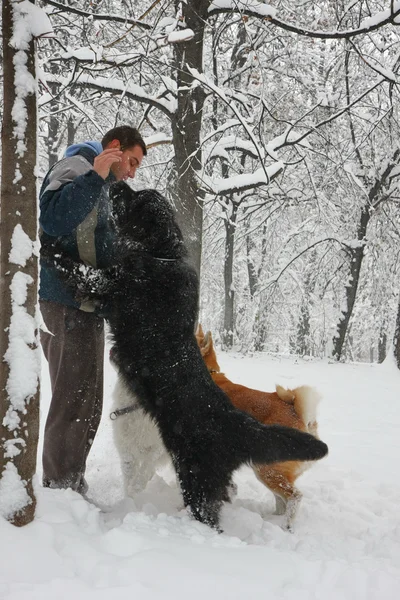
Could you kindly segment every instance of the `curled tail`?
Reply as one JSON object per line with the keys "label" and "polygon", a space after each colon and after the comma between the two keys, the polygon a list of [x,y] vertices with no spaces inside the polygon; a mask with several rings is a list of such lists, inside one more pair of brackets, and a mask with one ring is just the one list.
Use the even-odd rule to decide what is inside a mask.
{"label": "curled tail", "polygon": [[322,397],[316,389],[309,386],[302,386],[294,390],[295,397],[294,406],[297,413],[301,417],[305,424],[309,433],[313,435],[317,435],[317,421],[316,417],[317,407]]}
{"label": "curled tail", "polygon": [[317,421],[316,417],[317,409],[321,396],[317,390],[313,387],[304,385],[293,390],[288,390],[278,385],[276,387],[276,391],[280,399],[293,404],[297,414],[303,421],[307,431],[317,437]]}
{"label": "curled tail", "polygon": [[230,439],[235,439],[235,452],[239,452],[240,462],[250,462],[258,464],[267,464],[288,461],[312,461],[321,459],[329,452],[326,444],[309,433],[292,428],[279,425],[264,425],[241,411],[235,411],[232,415],[232,424],[236,434]]}

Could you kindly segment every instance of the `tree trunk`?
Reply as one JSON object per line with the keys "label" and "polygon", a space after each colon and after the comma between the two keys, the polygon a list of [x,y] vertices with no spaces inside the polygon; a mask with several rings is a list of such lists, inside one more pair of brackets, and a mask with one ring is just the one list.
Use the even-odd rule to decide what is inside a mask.
{"label": "tree trunk", "polygon": [[73,118],[74,117],[70,116],[68,117],[67,128],[67,147],[71,145],[75,142],[75,137],[77,129]]}
{"label": "tree trunk", "polygon": [[394,355],[398,369],[400,369],[400,298],[399,300],[396,322],[395,332],[393,342]]}
{"label": "tree trunk", "polygon": [[378,342],[378,363],[383,363],[386,358],[387,354],[387,334],[386,329],[382,326]]}
{"label": "tree trunk", "polygon": [[[338,322],[337,333],[333,340],[333,355],[337,361],[341,359],[344,348],[347,330],[353,310],[356,298],[362,263],[364,255],[364,245],[363,245],[351,251],[350,276],[349,284],[346,287],[346,308]],[[371,214],[376,211],[378,207],[385,197],[385,189],[390,186],[392,169],[397,166],[400,158],[400,149],[396,148],[391,157],[384,163],[385,167],[378,178],[376,178],[369,191],[367,203],[363,207],[357,233],[357,240],[362,243],[366,238],[366,234]],[[368,177],[364,176],[365,185],[369,184]],[[363,166],[361,156],[359,160],[361,166]],[[359,153],[359,149],[355,152]]]}
{"label": "tree trunk", "polygon": [[246,233],[246,260],[249,284],[249,290],[252,301],[259,285],[259,280],[262,272],[266,257],[267,249],[266,239],[267,229],[267,225],[264,223],[262,232],[261,251],[259,254],[259,264],[257,270],[255,265],[253,256],[256,246],[254,239],[254,232],[250,233]]}
{"label": "tree trunk", "polygon": [[[48,155],[48,168],[50,169],[58,160],[58,148],[59,144],[60,124],[60,119],[58,114],[49,116],[48,131],[48,139],[47,143]],[[57,100],[53,100],[50,105],[52,110],[56,111],[59,106],[59,102]],[[56,93],[56,87],[53,83],[49,87],[54,97]]]}
{"label": "tree trunk", "polygon": [[251,235],[246,234],[246,261],[248,277],[249,285],[249,290],[251,299],[253,300],[254,296],[258,283],[257,271],[255,267],[254,260],[251,254],[252,251],[255,246],[254,240],[253,240]]}
{"label": "tree trunk", "polygon": [[261,300],[260,307],[256,315],[254,328],[255,332],[254,349],[257,352],[262,352],[265,350],[265,346],[267,339],[268,335],[267,326],[267,317],[266,315],[267,311]]}
{"label": "tree trunk", "polygon": [[[342,314],[337,327],[337,334],[333,340],[333,356],[339,361],[342,356],[349,324],[355,304],[363,258],[364,258],[364,245],[351,250],[350,275],[349,282],[346,288],[346,307]],[[366,233],[371,214],[367,206],[364,206],[362,211],[357,233],[357,239],[361,244],[365,239]]]}
{"label": "tree trunk", "polygon": [[232,207],[231,215],[227,214],[224,224],[226,233],[225,244],[224,277],[225,302],[224,311],[224,328],[222,337],[224,348],[232,348],[234,335],[234,300],[235,294],[233,286],[233,270],[234,246],[238,205],[231,201]]}
{"label": "tree trunk", "polygon": [[312,277],[315,272],[316,258],[315,252],[313,251],[310,258],[310,264],[306,271],[304,276],[303,291],[297,328],[295,346],[296,353],[302,356],[313,355],[313,352],[311,336],[311,318],[310,314],[313,306],[313,300],[312,300],[315,287],[315,279]]}
{"label": "tree trunk", "polygon": [[[39,426],[39,391],[40,357],[38,346],[37,292],[38,260],[32,243],[37,241],[36,167],[36,92],[27,91],[29,82],[35,86],[34,45],[33,40],[21,50],[10,45],[13,29],[13,10],[16,0],[3,0],[2,21],[3,46],[4,102],[1,138],[2,144],[0,226],[1,253],[0,262],[0,355],[1,359],[0,386],[0,506],[3,515],[16,525],[21,526],[27,524],[34,518],[36,502],[32,481],[36,468],[36,456]],[[14,86],[15,79],[14,58],[19,69],[22,57],[27,59],[23,89]],[[12,112],[14,107],[19,110],[18,122],[14,122]],[[28,116],[26,125],[23,116],[24,107]]]}
{"label": "tree trunk", "polygon": [[50,169],[58,160],[58,154],[57,141],[59,133],[60,126],[60,122],[55,116],[51,116],[49,121],[48,130],[48,168]]}
{"label": "tree trunk", "polygon": [[295,352],[301,356],[311,355],[310,338],[310,322],[309,301],[309,297],[307,294],[303,299],[300,307],[300,311],[299,320],[297,326],[296,338],[295,345]]}
{"label": "tree trunk", "polygon": [[[226,235],[225,240],[224,273],[224,325],[222,339],[224,347],[227,349],[233,348],[235,323],[234,305],[235,293],[233,285],[234,247],[235,243],[236,223],[240,199],[235,201],[233,193],[226,200],[227,208],[226,215],[226,219],[224,223]],[[246,38],[246,31],[243,23],[239,24],[237,40],[232,52],[231,63],[231,72],[234,73],[238,69],[245,64],[247,51],[243,52],[243,49]],[[223,160],[222,169],[222,176],[226,179],[229,175],[228,165]],[[245,160],[245,156],[243,153],[240,160],[242,169],[244,168]],[[235,78],[237,87],[240,87],[240,76]],[[233,206],[229,216],[229,205]]]}
{"label": "tree trunk", "polygon": [[188,71],[188,67],[193,68],[201,73],[203,69],[203,54],[204,30],[207,20],[209,0],[191,0],[186,3],[176,2],[178,10],[178,4],[182,5],[183,14],[186,26],[194,31],[194,37],[183,44],[174,44],[178,91],[177,98],[177,110],[172,123],[173,142],[175,153],[177,176],[176,194],[175,201],[179,222],[188,248],[191,261],[197,272],[200,273],[202,235],[203,197],[197,176],[201,171],[202,163],[200,140],[203,107],[205,94],[201,86],[193,86],[193,78]]}
{"label": "tree trunk", "polygon": [[[53,99],[50,104],[50,113],[48,125],[48,138],[47,142],[48,156],[48,168],[50,169],[58,160],[58,156],[60,144],[60,138],[62,126],[62,121],[61,114],[58,112],[60,107],[60,101],[57,95],[59,85],[50,82],[49,87]],[[58,76],[60,69],[56,63],[50,63],[49,67],[50,73],[54,76]],[[55,53],[58,48],[55,43],[51,45]]]}

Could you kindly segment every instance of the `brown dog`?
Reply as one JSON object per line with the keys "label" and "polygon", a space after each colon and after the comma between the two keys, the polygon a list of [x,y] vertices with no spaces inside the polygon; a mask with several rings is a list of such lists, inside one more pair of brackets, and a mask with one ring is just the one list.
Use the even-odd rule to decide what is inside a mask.
{"label": "brown dog", "polygon": [[[211,332],[204,334],[200,324],[196,332],[196,337],[204,360],[214,381],[227,395],[235,407],[246,412],[265,425],[278,424],[294,428],[310,433],[317,438],[316,406],[321,398],[314,388],[303,386],[290,391],[278,385],[275,392],[271,393],[256,390],[231,382],[220,370],[213,344]],[[274,494],[276,501],[276,514],[286,514],[286,529],[290,529],[302,496],[301,492],[295,487],[294,483],[301,473],[311,466],[312,462],[296,461],[289,461],[268,465],[251,465],[258,479]]]}

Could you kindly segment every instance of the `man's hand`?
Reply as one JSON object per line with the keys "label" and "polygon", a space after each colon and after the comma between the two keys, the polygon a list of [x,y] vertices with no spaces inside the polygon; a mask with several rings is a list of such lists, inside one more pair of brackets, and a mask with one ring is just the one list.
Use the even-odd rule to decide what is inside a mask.
{"label": "man's hand", "polygon": [[118,148],[108,148],[98,155],[95,159],[93,168],[98,174],[101,177],[105,180],[109,174],[110,168],[112,164],[121,161],[122,151]]}

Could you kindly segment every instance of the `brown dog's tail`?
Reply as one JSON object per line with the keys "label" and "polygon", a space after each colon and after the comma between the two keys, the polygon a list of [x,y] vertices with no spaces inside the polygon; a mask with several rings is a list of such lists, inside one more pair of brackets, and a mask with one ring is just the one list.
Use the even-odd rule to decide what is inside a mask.
{"label": "brown dog's tail", "polygon": [[293,390],[288,390],[278,385],[276,387],[276,391],[280,399],[293,404],[297,414],[303,421],[308,432],[315,436],[317,435],[317,418],[316,420],[317,407],[322,397],[314,387],[304,385]]}

